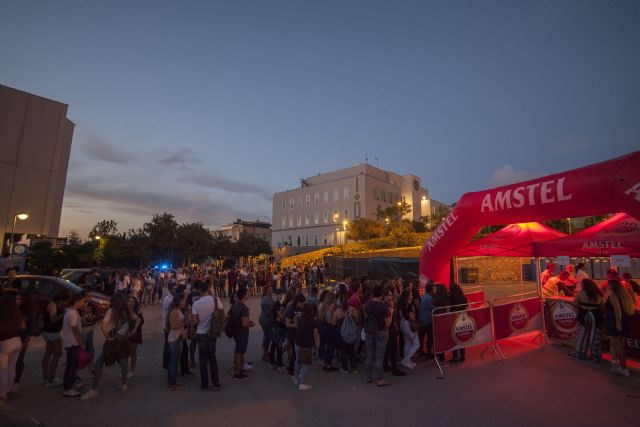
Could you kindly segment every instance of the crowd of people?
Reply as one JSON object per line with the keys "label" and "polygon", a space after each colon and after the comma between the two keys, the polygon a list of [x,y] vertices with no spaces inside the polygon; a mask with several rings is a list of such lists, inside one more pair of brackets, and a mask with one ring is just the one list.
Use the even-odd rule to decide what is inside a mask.
{"label": "crowd of people", "polygon": [[[399,277],[372,284],[367,277],[354,278],[347,274],[334,286],[324,286],[324,266],[313,266],[278,269],[261,266],[242,270],[213,268],[175,271],[145,270],[131,274],[125,271],[115,271],[107,282],[113,282],[111,306],[96,331],[96,318],[86,292],[73,295],[64,290],[53,295],[42,314],[30,292],[0,296],[0,401],[19,391],[26,353],[32,338],[42,336],[45,346],[41,368],[43,385],[49,388],[63,386],[62,396],[89,399],[97,397],[104,366],[120,365],[120,389],[127,392],[129,379],[135,375],[138,347],[142,343],[143,305],[162,304],[163,366],[167,371],[167,388],[173,392],[185,389],[177,377],[195,377],[193,370],[198,366],[201,390],[221,390],[216,349],[225,335],[234,343],[233,379],[247,380],[255,364],[245,359],[251,328],[256,326],[247,303],[249,296],[260,294],[260,311],[256,319],[261,329],[262,360],[274,370],[287,373],[300,392],[311,389],[310,376],[314,362],[327,374],[355,375],[363,371],[365,380],[380,387],[392,385],[384,372],[400,378],[415,369],[420,358],[445,361],[445,354],[434,354],[432,313],[466,310],[468,302],[461,287],[454,283],[449,288],[440,283],[406,281]],[[569,356],[581,360],[600,361],[603,329],[611,338],[612,372],[629,376],[622,340],[629,334],[629,323],[640,288],[629,276],[618,278],[616,270],[610,270],[608,279],[599,286],[589,278],[582,264],[578,264],[576,275],[570,266],[554,276],[555,265],[551,264],[542,275],[543,297],[559,296],[574,297],[579,310],[578,320],[580,327],[575,350]],[[465,362],[465,349],[452,351],[449,363]],[[103,334],[105,342],[99,352],[94,345],[94,333]],[[58,377],[58,364],[64,352],[66,361],[62,378]],[[230,298],[230,309],[225,311],[222,298]],[[77,373],[84,368],[89,385]],[[95,282],[104,287],[96,275]]]}
{"label": "crowd of people", "polygon": [[627,271],[620,277],[617,270],[609,269],[606,273],[608,278],[599,284],[590,278],[583,263],[578,263],[575,276],[573,266],[569,265],[554,277],[555,264],[550,262],[541,276],[542,294],[544,298],[557,297],[572,297],[578,310],[577,319],[579,327],[574,351],[567,355],[577,360],[589,360],[595,363],[600,363],[602,359],[602,337],[605,330],[610,340],[611,373],[627,376],[631,375],[627,365],[623,339],[630,337],[631,318],[640,307],[640,286]]}

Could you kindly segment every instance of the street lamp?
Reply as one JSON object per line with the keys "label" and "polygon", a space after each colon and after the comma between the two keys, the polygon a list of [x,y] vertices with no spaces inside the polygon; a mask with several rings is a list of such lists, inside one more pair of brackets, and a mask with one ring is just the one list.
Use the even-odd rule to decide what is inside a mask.
{"label": "street lamp", "polygon": [[339,234],[339,227],[338,229],[337,224],[339,217],[339,215],[336,211],[333,216],[334,225],[336,225],[336,233],[334,241],[334,244],[338,244]]}
{"label": "street lamp", "polygon": [[10,253],[9,258],[11,259],[13,255],[14,238],[14,234],[17,220],[19,219],[23,221],[29,218],[29,214],[25,212],[19,212],[14,215],[12,230],[11,235],[10,247],[9,249]]}
{"label": "street lamp", "polygon": [[94,237],[94,239],[99,241],[100,239],[101,241],[101,236],[98,235]]}

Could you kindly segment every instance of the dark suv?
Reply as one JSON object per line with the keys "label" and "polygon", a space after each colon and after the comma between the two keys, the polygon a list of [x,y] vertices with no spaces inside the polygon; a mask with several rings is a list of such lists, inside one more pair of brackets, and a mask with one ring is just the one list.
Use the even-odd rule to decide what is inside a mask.
{"label": "dark suv", "polygon": [[[37,303],[39,311],[43,311],[55,293],[62,289],[66,289],[73,294],[83,292],[82,288],[67,280],[52,276],[28,275],[18,275],[9,283],[8,276],[0,277],[0,282],[5,292],[12,293],[29,291],[34,297]],[[89,301],[94,311],[97,318],[103,318],[110,305],[110,298],[103,294],[93,291],[88,291],[89,297]]]}

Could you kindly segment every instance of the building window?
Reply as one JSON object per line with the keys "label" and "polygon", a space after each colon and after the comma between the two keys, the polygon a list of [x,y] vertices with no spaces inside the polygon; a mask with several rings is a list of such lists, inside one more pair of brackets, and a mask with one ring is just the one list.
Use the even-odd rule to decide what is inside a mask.
{"label": "building window", "polygon": [[329,219],[328,211],[324,211],[323,220],[324,223],[328,223],[328,217]]}
{"label": "building window", "polygon": [[305,246],[308,246],[309,244],[309,236],[307,235],[305,235]]}
{"label": "building window", "polygon": [[348,220],[349,216],[348,215],[348,209],[345,209],[344,212],[344,220]]}
{"label": "building window", "polygon": [[293,216],[289,216],[289,227],[293,227]]}
{"label": "building window", "polygon": [[378,201],[379,199],[380,201],[379,188],[377,187],[373,187],[373,189],[374,199]]}
{"label": "building window", "polygon": [[329,201],[329,195],[328,191],[325,191],[323,194],[323,201],[324,203],[328,203]]}
{"label": "building window", "polygon": [[317,225],[319,224],[319,213],[317,212],[315,213],[314,214],[314,224]]}
{"label": "building window", "polygon": [[393,199],[393,195],[391,191],[389,191],[388,194],[388,200],[390,204],[394,203]]}
{"label": "building window", "polygon": [[305,215],[305,225],[309,225],[310,223],[310,215],[311,214],[307,213]]}
{"label": "building window", "polygon": [[290,201],[290,209],[293,209],[294,207],[294,198],[291,198]]}
{"label": "building window", "polygon": [[300,234],[299,236],[298,234],[297,239],[297,246],[300,246],[301,244]]}
{"label": "building window", "polygon": [[286,227],[286,217],[283,217],[282,220],[282,226],[283,228]]}
{"label": "building window", "polygon": [[357,176],[356,178],[355,185],[355,190],[357,194],[359,191],[359,180]]}
{"label": "building window", "polygon": [[316,206],[319,205],[320,200],[320,196],[319,193],[315,193],[314,197],[314,201]]}
{"label": "building window", "polygon": [[300,208],[302,207],[302,196],[299,196],[298,199],[297,207]]}
{"label": "building window", "polygon": [[318,234],[314,234],[314,246],[317,246],[318,244]]}
{"label": "building window", "polygon": [[303,216],[299,215],[297,217],[297,226],[301,226],[302,224],[302,217]]}
{"label": "building window", "polygon": [[285,210],[286,208],[286,201],[284,198],[282,201],[282,210]]}
{"label": "building window", "polygon": [[311,197],[310,195],[306,195],[305,198],[305,203],[307,207],[310,206],[311,202]]}
{"label": "building window", "polygon": [[288,237],[288,242],[289,246],[292,246],[292,237],[290,234]]}
{"label": "building window", "polygon": [[349,187],[344,187],[343,190],[343,196],[345,201],[348,201],[349,199]]}
{"label": "building window", "polygon": [[387,202],[387,198],[386,194],[387,195],[386,191],[383,190],[381,191],[382,195],[381,193],[382,199],[382,201],[386,203]]}
{"label": "building window", "polygon": [[328,245],[328,234],[325,233],[323,236],[323,243],[324,245]]}
{"label": "building window", "polygon": [[361,207],[360,202],[354,202],[354,218],[360,218],[361,214]]}
{"label": "building window", "polygon": [[338,189],[334,189],[333,192],[333,202],[338,202],[339,198],[339,191]]}
{"label": "building window", "polygon": [[337,215],[338,216],[339,214],[337,209],[333,211],[332,220],[336,221],[335,220]]}

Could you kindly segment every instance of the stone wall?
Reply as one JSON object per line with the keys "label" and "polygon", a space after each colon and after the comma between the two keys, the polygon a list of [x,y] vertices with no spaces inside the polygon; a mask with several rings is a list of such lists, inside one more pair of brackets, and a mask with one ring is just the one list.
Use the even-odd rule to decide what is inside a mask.
{"label": "stone wall", "polygon": [[[505,281],[520,280],[520,258],[502,257],[473,257],[469,258],[458,258],[458,268],[478,268],[478,278],[479,282],[490,281]],[[531,260],[528,258],[523,258],[523,263],[524,279],[527,280],[531,275]]]}

